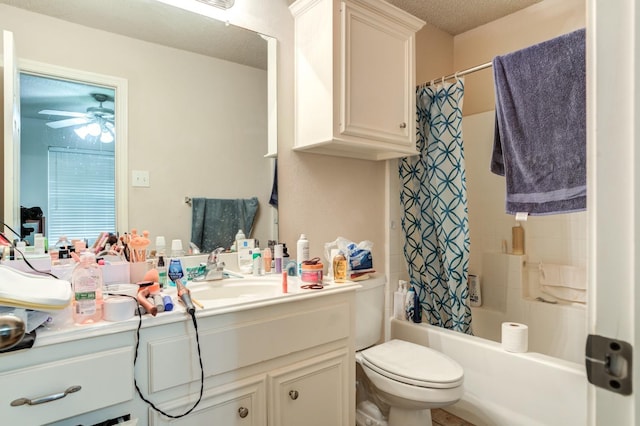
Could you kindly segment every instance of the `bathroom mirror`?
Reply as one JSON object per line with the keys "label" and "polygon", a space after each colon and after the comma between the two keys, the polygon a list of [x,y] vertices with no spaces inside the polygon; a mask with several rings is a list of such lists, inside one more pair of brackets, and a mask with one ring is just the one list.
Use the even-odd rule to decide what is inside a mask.
{"label": "bathroom mirror", "polygon": [[[34,1],[0,0],[0,28],[13,31],[19,64],[46,64],[56,69],[55,77],[64,78],[67,70],[81,70],[85,73],[111,77],[126,81],[126,105],[119,110],[126,114],[120,123],[126,130],[124,158],[120,158],[127,166],[116,171],[116,180],[121,179],[125,184],[117,186],[117,199],[123,199],[118,211],[117,230],[124,233],[132,228],[149,229],[151,234],[190,241],[191,207],[185,200],[189,198],[243,198],[258,197],[260,206],[252,235],[264,242],[277,238],[277,210],[269,204],[273,186],[276,150],[275,136],[275,74],[269,58],[275,59],[274,48],[277,42],[272,38],[153,0],[86,0]],[[141,171],[148,175],[148,186],[133,186],[133,174]],[[73,108],[69,105],[47,105],[45,109]],[[79,104],[74,108],[85,112],[89,105]],[[52,117],[41,117],[42,126]],[[4,196],[5,212],[10,201]],[[23,166],[22,173],[34,173]]]}

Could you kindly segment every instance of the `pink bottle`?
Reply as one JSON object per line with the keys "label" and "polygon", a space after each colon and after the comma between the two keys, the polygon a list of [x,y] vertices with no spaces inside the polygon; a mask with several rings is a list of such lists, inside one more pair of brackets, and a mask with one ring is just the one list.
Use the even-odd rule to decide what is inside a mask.
{"label": "pink bottle", "polygon": [[71,280],[74,294],[73,309],[73,317],[76,324],[94,323],[102,320],[102,309],[103,305],[102,288],[103,280],[102,275],[102,271],[96,263],[95,255],[91,252],[86,251],[81,254],[80,262],[75,268],[72,274]]}

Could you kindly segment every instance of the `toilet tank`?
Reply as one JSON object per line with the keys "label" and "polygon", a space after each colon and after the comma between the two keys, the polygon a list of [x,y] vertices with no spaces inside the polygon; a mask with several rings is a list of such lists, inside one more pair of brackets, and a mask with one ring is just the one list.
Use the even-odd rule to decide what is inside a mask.
{"label": "toilet tank", "polygon": [[356,290],[356,318],[355,322],[356,328],[356,350],[361,350],[374,345],[380,341],[383,331],[383,323],[385,307],[385,276],[368,279],[359,283],[362,287]]}

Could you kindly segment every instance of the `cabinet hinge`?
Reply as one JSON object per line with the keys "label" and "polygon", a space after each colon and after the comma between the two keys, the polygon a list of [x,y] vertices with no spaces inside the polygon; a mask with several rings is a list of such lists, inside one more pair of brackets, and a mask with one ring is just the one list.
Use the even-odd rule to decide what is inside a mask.
{"label": "cabinet hinge", "polygon": [[585,359],[585,363],[588,381],[594,385],[624,395],[630,395],[632,391],[632,345],[627,342],[596,335],[589,335],[586,342]]}

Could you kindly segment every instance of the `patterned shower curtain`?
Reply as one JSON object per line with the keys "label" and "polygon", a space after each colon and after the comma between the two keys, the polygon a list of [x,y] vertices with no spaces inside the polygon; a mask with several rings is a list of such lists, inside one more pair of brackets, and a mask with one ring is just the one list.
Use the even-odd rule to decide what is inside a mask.
{"label": "patterned shower curtain", "polygon": [[466,185],[462,131],[462,106],[464,90],[464,79],[458,79],[453,83],[446,83],[417,88],[417,148],[421,154],[401,159],[399,166],[401,185],[400,200],[403,208],[402,225],[405,236],[404,254],[408,267],[411,284],[419,296],[423,320],[437,326],[471,334],[471,316],[468,287],[469,235]]}

